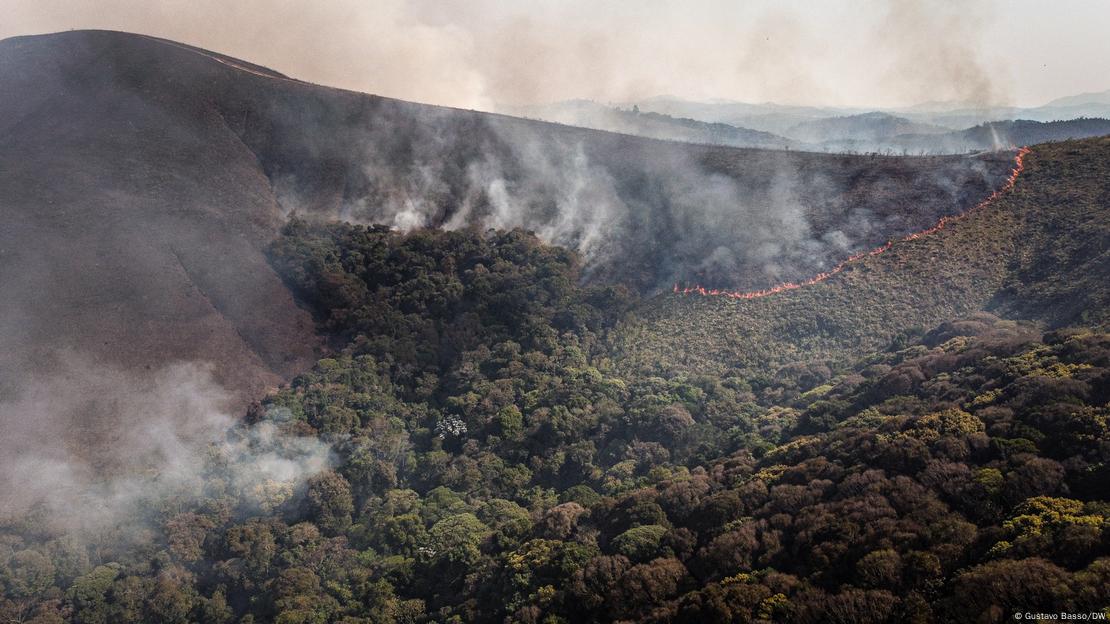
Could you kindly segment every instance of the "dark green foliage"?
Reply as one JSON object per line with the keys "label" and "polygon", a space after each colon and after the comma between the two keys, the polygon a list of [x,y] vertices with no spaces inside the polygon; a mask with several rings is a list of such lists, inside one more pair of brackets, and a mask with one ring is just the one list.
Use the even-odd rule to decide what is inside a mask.
{"label": "dark green foliage", "polygon": [[533,236],[522,231],[496,232],[422,230],[405,237],[381,227],[315,226],[293,219],[270,251],[271,259],[296,293],[316,310],[326,326],[345,344],[354,339],[353,351],[372,355],[389,366],[392,378],[402,380],[406,393],[430,392],[438,376],[464,373],[458,359],[465,353],[503,343],[510,350],[549,352],[565,331],[587,340],[618,317],[631,303],[623,290],[610,287],[578,288],[579,266],[571,251],[543,245]]}

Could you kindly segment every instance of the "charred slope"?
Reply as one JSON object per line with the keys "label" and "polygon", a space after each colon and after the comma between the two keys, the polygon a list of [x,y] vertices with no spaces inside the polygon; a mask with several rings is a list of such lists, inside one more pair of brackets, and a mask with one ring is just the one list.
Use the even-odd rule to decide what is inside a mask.
{"label": "charred slope", "polygon": [[783,365],[824,359],[837,362],[885,347],[947,319],[984,310],[1059,326],[1076,323],[1099,325],[1108,322],[1110,270],[1110,191],[1105,163],[1110,162],[1110,139],[1102,138],[1035,146],[1025,158],[1025,168],[1012,190],[932,235],[894,243],[885,253],[861,258],[826,280],[812,285],[746,301],[714,296],[667,294],[650,301],[618,332],[617,349],[628,367],[670,374],[679,372],[772,371]]}
{"label": "charred slope", "polygon": [[245,397],[292,374],[311,360],[317,342],[310,321],[266,263],[262,251],[289,210],[320,219],[354,219],[400,226],[523,227],[586,255],[586,278],[620,280],[648,290],[680,280],[756,287],[811,273],[859,249],[925,226],[942,214],[961,211],[995,187],[1009,166],[1009,155],[904,159],[839,156],[684,145],[387,99],[306,84],[253,64],[167,41],[114,32],[81,31],[0,41],[0,204],[4,226],[0,234],[4,379],[32,366],[50,371],[61,349],[131,371],[174,360],[214,361],[217,378]]}
{"label": "charred slope", "polygon": [[0,262],[0,374],[6,399],[27,379],[69,370],[76,358],[89,367],[138,372],[179,360],[211,361],[218,381],[236,393],[239,403],[292,376],[314,360],[317,341],[310,316],[300,309],[261,253],[280,221],[280,211],[254,153],[240,141],[206,93],[195,93],[190,85],[220,71],[213,62],[185,52],[152,70],[143,59],[164,46],[133,37],[96,33],[72,33],[60,36],[11,39],[0,43]]}
{"label": "charred slope", "polygon": [[[1006,171],[1008,156],[921,158],[872,158],[684,145],[466,111],[414,104],[300,83],[254,66],[171,43],[118,33],[77,32],[5,43],[8,71],[37,86],[42,72],[63,91],[80,87],[88,97],[111,92],[152,104],[169,116],[159,128],[173,128],[173,119],[208,115],[252,153],[286,211],[402,226],[524,227],[555,243],[585,254],[591,278],[621,278],[647,290],[677,281],[712,280],[739,287],[764,285],[803,275],[896,234],[916,230],[943,214],[957,213],[989,193]],[[26,103],[50,97],[56,90],[39,89],[20,98]]]}

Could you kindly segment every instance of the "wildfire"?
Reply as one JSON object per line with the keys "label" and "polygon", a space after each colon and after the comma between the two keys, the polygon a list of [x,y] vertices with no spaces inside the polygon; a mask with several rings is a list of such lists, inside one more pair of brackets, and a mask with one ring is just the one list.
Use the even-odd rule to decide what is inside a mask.
{"label": "wildfire", "polygon": [[683,295],[695,294],[705,296],[720,296],[735,299],[755,299],[816,284],[829,278],[845,269],[848,265],[870,256],[876,256],[888,250],[897,242],[910,241],[938,232],[954,222],[964,218],[973,210],[981,209],[1012,189],[1024,167],[1024,156],[1030,152],[1029,148],[1023,147],[1018,150],[1015,159],[1015,165],[1005,184],[971,209],[961,214],[941,217],[935,225],[927,229],[910,234],[899,239],[887,241],[884,245],[871,250],[858,253],[844,260],[828,271],[820,273],[803,281],[782,283],[766,289],[746,292],[717,289],[708,289],[701,286],[681,287],[676,283],[672,292]]}

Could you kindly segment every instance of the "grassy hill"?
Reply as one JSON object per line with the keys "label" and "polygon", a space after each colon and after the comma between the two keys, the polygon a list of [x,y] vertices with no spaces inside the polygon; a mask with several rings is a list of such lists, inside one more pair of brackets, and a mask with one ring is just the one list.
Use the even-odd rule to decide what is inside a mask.
{"label": "grassy hill", "polygon": [[1107,285],[1110,281],[1110,179],[1105,165],[1110,161],[1110,139],[1103,138],[1036,146],[1026,158],[1026,167],[1012,191],[935,234],[895,244],[883,254],[862,259],[826,281],[814,285],[754,300],[737,300],[710,296],[663,294],[644,304],[621,328],[615,338],[617,358],[623,367],[666,374],[678,373],[769,372],[792,361],[841,360],[884,348],[902,336],[919,332],[946,319],[980,310],[992,310],[1056,324],[1071,322],[1105,323],[1107,319]]}

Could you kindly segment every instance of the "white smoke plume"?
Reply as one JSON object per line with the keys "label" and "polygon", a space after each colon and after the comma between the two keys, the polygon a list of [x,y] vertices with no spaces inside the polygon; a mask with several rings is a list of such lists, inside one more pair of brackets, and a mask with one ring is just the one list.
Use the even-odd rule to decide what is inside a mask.
{"label": "white smoke plume", "polygon": [[287,436],[272,421],[245,428],[226,408],[230,394],[213,381],[209,367],[195,363],[172,363],[159,370],[126,373],[69,354],[62,369],[48,378],[31,382],[0,401],[0,424],[5,435],[0,454],[0,520],[8,520],[36,507],[55,528],[76,532],[135,522],[145,507],[165,498],[201,496],[207,481],[217,478],[246,501],[265,506],[274,496],[266,490],[290,491],[308,477],[330,466],[331,448],[316,439]]}

